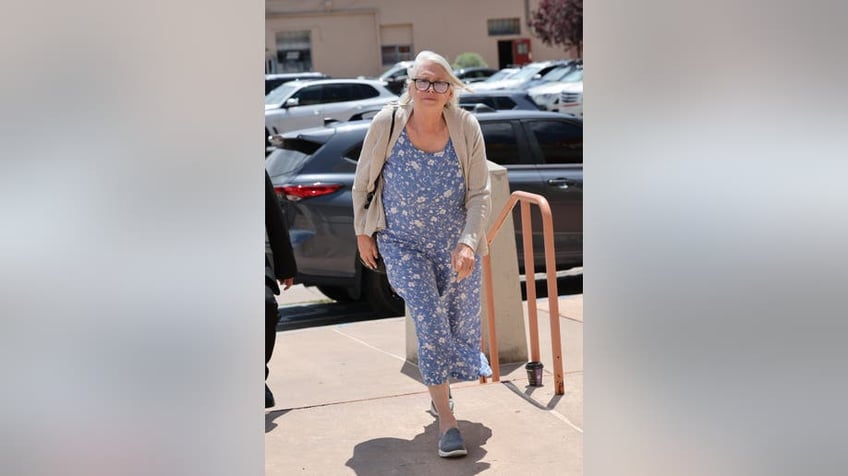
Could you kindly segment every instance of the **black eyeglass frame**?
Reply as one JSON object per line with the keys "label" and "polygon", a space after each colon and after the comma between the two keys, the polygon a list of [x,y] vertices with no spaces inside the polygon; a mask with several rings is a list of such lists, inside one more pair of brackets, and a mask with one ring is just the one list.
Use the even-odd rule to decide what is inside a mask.
{"label": "black eyeglass frame", "polygon": [[[432,81],[422,78],[412,78],[411,80],[413,83],[416,90],[423,92],[427,91],[432,87],[433,91],[439,94],[443,94],[447,93],[452,85],[450,82],[437,80],[438,81]],[[437,85],[445,85],[444,90],[439,92]],[[423,89],[419,86],[419,82],[427,84]]]}

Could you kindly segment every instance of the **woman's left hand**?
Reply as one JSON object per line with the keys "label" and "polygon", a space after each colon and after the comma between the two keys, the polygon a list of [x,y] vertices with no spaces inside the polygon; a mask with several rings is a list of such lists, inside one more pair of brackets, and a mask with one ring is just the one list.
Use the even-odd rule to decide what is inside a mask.
{"label": "woman's left hand", "polygon": [[452,253],[451,261],[453,269],[457,274],[455,281],[459,282],[469,276],[474,269],[475,261],[475,254],[473,249],[466,244],[462,243],[456,246]]}
{"label": "woman's left hand", "polygon": [[279,284],[282,286],[284,291],[287,290],[292,287],[294,280],[293,276],[289,278],[282,279],[278,279]]}

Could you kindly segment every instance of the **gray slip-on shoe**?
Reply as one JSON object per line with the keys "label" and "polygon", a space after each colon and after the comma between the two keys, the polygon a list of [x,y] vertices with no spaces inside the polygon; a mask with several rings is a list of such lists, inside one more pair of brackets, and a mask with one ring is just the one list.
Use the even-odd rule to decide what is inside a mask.
{"label": "gray slip-on shoe", "polygon": [[467,456],[467,452],[462,437],[458,428],[450,428],[440,438],[438,448],[439,456],[445,458]]}

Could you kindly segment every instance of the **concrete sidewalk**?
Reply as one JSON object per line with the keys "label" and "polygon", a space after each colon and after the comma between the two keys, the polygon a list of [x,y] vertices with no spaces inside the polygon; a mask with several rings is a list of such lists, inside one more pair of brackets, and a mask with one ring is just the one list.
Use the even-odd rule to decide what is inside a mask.
{"label": "concrete sidewalk", "polygon": [[470,475],[478,473],[536,475],[581,475],[583,466],[583,328],[582,295],[559,297],[559,301],[566,394],[554,396],[550,336],[550,318],[547,298],[538,300],[541,357],[545,365],[544,387],[529,387],[522,363],[501,365],[501,382],[495,383],[461,382],[450,385],[456,405],[455,411],[469,454],[461,459],[442,459],[437,454],[437,422],[429,412],[429,394],[421,382],[417,367],[405,361],[404,317],[279,332],[268,384],[275,394],[277,406],[266,411],[265,463],[267,475]]}

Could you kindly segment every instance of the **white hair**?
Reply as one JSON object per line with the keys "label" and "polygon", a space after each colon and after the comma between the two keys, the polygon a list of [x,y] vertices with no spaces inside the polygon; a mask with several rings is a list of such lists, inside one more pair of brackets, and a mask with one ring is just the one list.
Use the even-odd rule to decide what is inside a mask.
{"label": "white hair", "polygon": [[412,65],[407,68],[407,78],[406,88],[399,100],[400,104],[405,105],[412,102],[412,98],[409,93],[409,88],[412,87],[412,78],[417,77],[418,70],[424,63],[433,63],[442,67],[446,72],[448,76],[448,81],[454,89],[452,97],[445,105],[446,108],[458,107],[459,101],[458,95],[456,89],[463,89],[468,90],[467,86],[454,74],[453,69],[447,60],[442,56],[429,50],[425,50],[418,53]]}

